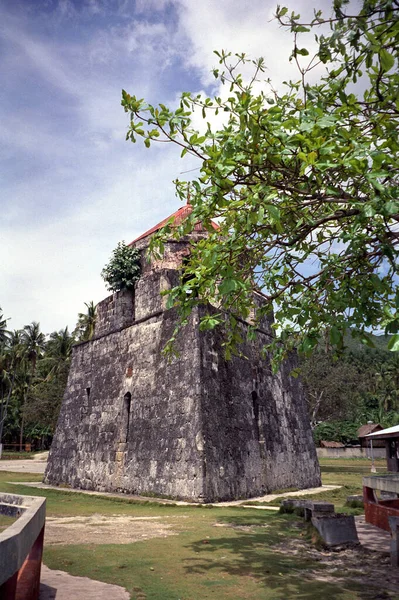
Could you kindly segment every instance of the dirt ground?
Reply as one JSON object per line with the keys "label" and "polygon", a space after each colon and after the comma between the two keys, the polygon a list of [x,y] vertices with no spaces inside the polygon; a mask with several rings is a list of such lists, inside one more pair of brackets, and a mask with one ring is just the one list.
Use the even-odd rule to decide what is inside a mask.
{"label": "dirt ground", "polygon": [[[399,600],[399,570],[391,567],[389,553],[369,549],[362,546],[335,551],[318,548],[307,540],[306,525],[302,520],[293,525],[300,530],[300,538],[287,538],[277,545],[273,546],[273,551],[285,555],[296,556],[301,559],[310,559],[317,564],[313,568],[304,570],[301,574],[302,578],[339,584],[345,587],[350,581],[358,583],[362,590],[362,599],[367,600]],[[71,517],[47,517],[45,543],[49,545],[60,544],[125,544],[147,540],[156,537],[165,537],[178,534],[167,516],[134,517],[130,516],[96,514],[91,516]],[[216,527],[229,527],[250,532],[254,526],[227,525],[224,523],[215,523]],[[43,596],[43,600],[49,600],[55,596]]]}
{"label": "dirt ground", "polygon": [[46,517],[45,545],[66,544],[126,544],[150,539],[156,537],[165,537],[177,534],[172,529],[172,525],[166,522],[167,517],[142,517],[135,517],[116,515],[106,515],[97,514],[90,516],[58,517]]}
{"label": "dirt ground", "polygon": [[[310,579],[332,583],[340,584],[344,587],[350,581],[358,583],[362,588],[362,600],[399,600],[399,569],[392,568],[389,553],[369,549],[361,545],[340,550],[322,549],[305,539],[307,526],[303,520],[294,525],[300,532],[302,538],[286,538],[280,543],[273,546],[273,551],[284,555],[295,556],[301,559],[311,559],[321,566],[304,570],[301,575],[305,579]],[[227,525],[236,529],[250,531],[252,527],[233,526]],[[214,523],[219,527],[226,527],[225,523]]]}
{"label": "dirt ground", "polygon": [[345,584],[349,579],[362,585],[363,599],[378,600],[399,599],[399,570],[391,567],[389,554],[371,550],[360,546],[337,551],[329,550],[320,550],[305,541],[296,539],[288,539],[272,549],[283,554],[312,559],[320,564],[321,569],[307,570],[302,576],[322,581]]}

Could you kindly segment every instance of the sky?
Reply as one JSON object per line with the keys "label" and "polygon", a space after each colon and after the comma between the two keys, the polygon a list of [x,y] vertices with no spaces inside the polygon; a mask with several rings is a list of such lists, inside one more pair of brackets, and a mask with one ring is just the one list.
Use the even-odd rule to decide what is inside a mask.
{"label": "sky", "polygon": [[[84,302],[98,302],[109,295],[99,274],[119,241],[129,242],[180,207],[180,201],[176,198],[173,180],[192,167],[191,159],[180,160],[180,150],[172,145],[160,145],[147,150],[141,142],[134,144],[125,141],[129,120],[120,104],[122,89],[152,103],[162,103],[174,108],[183,90],[210,95],[218,92],[211,70],[218,65],[213,50],[244,52],[253,58],[264,56],[268,76],[278,88],[284,79],[297,79],[297,72],[288,59],[292,46],[292,37],[273,20],[276,4],[274,0],[8,0],[0,1],[0,306],[11,330],[38,320],[44,333],[75,326],[78,312],[85,312]],[[295,0],[284,4],[305,15],[313,6],[330,12],[330,1],[322,0],[312,5],[306,0]]]}

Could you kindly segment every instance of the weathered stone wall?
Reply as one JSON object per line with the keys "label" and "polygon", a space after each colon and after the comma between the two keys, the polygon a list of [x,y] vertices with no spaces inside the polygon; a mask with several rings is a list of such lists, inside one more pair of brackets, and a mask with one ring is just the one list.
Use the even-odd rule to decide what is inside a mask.
{"label": "weathered stone wall", "polygon": [[[241,348],[244,357],[234,357],[228,361],[224,359],[221,333],[213,331],[201,335],[201,359],[203,388],[202,403],[202,416],[206,462],[206,495],[215,499],[244,498],[263,494],[276,489],[292,487],[304,488],[320,485],[320,473],[306,408],[304,394],[298,380],[288,375],[295,364],[294,356],[284,365],[276,376],[272,374],[269,361],[261,358],[261,347],[269,341],[266,336],[272,332],[259,332],[256,341],[244,343]],[[242,326],[244,339],[246,326]]]}
{"label": "weathered stone wall", "polygon": [[[161,352],[175,327],[176,317],[174,310],[165,310],[165,298],[160,293],[176,284],[179,276],[177,269],[148,270],[136,285],[135,294],[123,293],[115,294],[100,303],[94,340],[74,346],[69,379],[44,479],[51,484],[68,484],[76,488],[163,495],[202,501],[211,501],[251,497],[277,488],[314,486],[320,484],[320,475],[302,390],[299,382],[288,375],[295,363],[295,358],[284,365],[277,376],[272,375],[268,360],[262,359],[260,351],[271,335],[270,320],[263,318],[257,341],[245,343],[242,348],[245,358],[234,357],[231,361],[224,360],[221,331],[199,332],[200,311],[213,309],[203,307],[195,311],[177,341],[178,358],[166,359]],[[172,253],[176,261],[181,259],[181,248]],[[247,325],[242,323],[244,338]]]}
{"label": "weathered stone wall", "polygon": [[122,329],[131,325],[135,319],[135,310],[134,293],[130,291],[117,292],[100,302],[96,308],[96,314],[95,337],[100,337]]}
{"label": "weathered stone wall", "polygon": [[203,238],[207,235],[205,232],[194,232],[194,233],[180,240],[169,239],[164,245],[164,253],[161,259],[151,256],[148,248],[150,241],[150,237],[143,238],[134,244],[136,248],[140,251],[141,259],[141,271],[145,277],[149,272],[158,271],[165,269],[180,269],[184,258],[188,256],[190,252],[190,245]]}
{"label": "weathered stone wall", "polygon": [[[109,336],[75,347],[68,385],[48,463],[45,479],[48,483],[65,484],[84,489],[116,490],[203,499],[202,453],[199,441],[201,428],[198,335],[194,321],[187,327],[180,339],[180,358],[170,362],[161,356],[161,351],[173,331],[175,321],[172,310],[158,317],[151,318]],[[131,393],[129,425],[123,399],[127,392]]]}

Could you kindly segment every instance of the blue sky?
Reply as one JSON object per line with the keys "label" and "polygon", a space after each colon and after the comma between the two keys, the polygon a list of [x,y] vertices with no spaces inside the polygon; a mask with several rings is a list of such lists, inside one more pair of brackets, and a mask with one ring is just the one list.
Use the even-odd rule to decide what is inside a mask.
{"label": "blue sky", "polygon": [[[179,159],[179,150],[170,146],[147,149],[140,143],[132,144],[125,141],[128,120],[120,105],[121,89],[151,101],[174,105],[183,90],[214,92],[211,71],[217,60],[212,51],[223,49],[265,57],[269,75],[276,84],[297,75],[287,60],[291,47],[291,37],[271,20],[275,7],[275,1],[211,0],[0,0],[0,233],[1,255],[0,280],[0,306],[11,328],[19,328],[37,319],[46,333],[75,325],[77,313],[84,310],[84,302],[101,300],[108,294],[99,274],[119,240],[130,241],[179,207],[172,181],[192,165]],[[296,0],[294,8],[299,11],[309,9],[309,2]]]}

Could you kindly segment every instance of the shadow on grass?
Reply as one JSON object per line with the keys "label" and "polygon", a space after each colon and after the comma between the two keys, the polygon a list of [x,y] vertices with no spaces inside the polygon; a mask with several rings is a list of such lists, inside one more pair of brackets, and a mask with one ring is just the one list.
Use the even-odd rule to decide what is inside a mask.
{"label": "shadow on grass", "polygon": [[[197,556],[184,559],[186,574],[201,574],[221,571],[233,577],[254,579],[265,588],[265,594],[261,597],[274,598],[300,598],[304,600],[318,600],[324,597],[330,600],[340,600],[359,597],[332,583],[307,578],[307,572],[317,570],[322,571],[324,567],[312,559],[284,554],[283,545],[278,551],[272,547],[279,543],[283,544],[288,537],[298,537],[298,528],[295,532],[296,523],[289,517],[283,516],[274,518],[272,523],[261,515],[223,517],[222,523],[234,528],[234,533],[227,529],[226,534],[217,538],[196,541],[188,546]],[[248,531],[242,531],[246,527],[252,528]]]}

